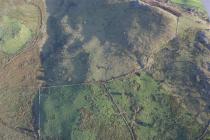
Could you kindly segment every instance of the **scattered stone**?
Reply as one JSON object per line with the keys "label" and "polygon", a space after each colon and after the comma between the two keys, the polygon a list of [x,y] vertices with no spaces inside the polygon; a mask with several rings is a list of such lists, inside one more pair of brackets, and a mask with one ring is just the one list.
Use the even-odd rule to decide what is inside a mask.
{"label": "scattered stone", "polygon": [[70,76],[67,81],[70,82],[72,81],[72,78]]}
{"label": "scattered stone", "polygon": [[131,111],[135,113],[139,113],[144,109],[142,107],[136,104],[135,104],[131,106]]}
{"label": "scattered stone", "polygon": [[196,75],[196,82],[200,82],[201,80],[199,75]]}

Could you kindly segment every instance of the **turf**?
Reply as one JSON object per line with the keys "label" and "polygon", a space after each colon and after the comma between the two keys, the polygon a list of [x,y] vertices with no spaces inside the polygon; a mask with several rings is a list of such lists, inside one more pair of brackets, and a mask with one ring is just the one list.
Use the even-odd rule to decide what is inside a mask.
{"label": "turf", "polygon": [[[107,95],[107,90],[101,85],[92,85],[88,86],[73,86],[48,88],[41,91],[41,104],[40,108],[41,118],[41,138],[61,139],[64,138],[81,140],[86,139],[99,139],[103,140],[108,139],[118,139],[125,140],[130,139],[130,134],[126,126],[117,110]],[[194,121],[192,114],[174,102],[177,100],[160,88],[158,83],[152,79],[153,78],[143,72],[140,76],[133,76],[110,82],[106,86],[109,92],[113,97],[114,101],[118,104],[122,112],[125,112],[130,126],[134,120],[136,123],[133,128],[134,133],[138,139],[146,140],[155,139],[172,139],[176,140],[185,139],[191,139],[197,136],[202,128],[201,125]],[[135,106],[139,106],[143,110],[134,115],[132,108]]]}
{"label": "turf", "polygon": [[88,139],[92,140],[97,139],[123,139],[125,140],[130,139],[128,133],[126,133],[126,128],[123,123],[121,119],[116,115],[111,103],[104,94],[102,89],[97,85],[92,86],[81,86],[65,87],[45,89],[41,91],[41,106],[40,110],[41,116],[41,138],[46,139],[46,138],[57,139],[74,139],[79,140]]}
{"label": "turf", "polygon": [[[145,140],[156,139],[171,139],[175,140],[186,139],[192,139],[198,135],[202,126],[195,122],[194,121],[193,115],[183,108],[179,106],[175,98],[161,88],[159,84],[155,81],[148,74],[142,73],[140,77],[136,76],[133,76],[128,79],[110,82],[109,86],[110,90],[114,93],[121,93],[121,95],[113,94],[114,98],[117,102],[123,109],[132,121],[135,117],[136,124],[134,126],[137,138]],[[143,109],[134,117],[134,114],[130,109],[135,106],[138,106]],[[142,122],[139,125],[138,122]]]}
{"label": "turf", "polygon": [[183,5],[189,7],[193,8],[197,8],[201,10],[204,10],[204,7],[201,0],[171,0],[171,2]]}

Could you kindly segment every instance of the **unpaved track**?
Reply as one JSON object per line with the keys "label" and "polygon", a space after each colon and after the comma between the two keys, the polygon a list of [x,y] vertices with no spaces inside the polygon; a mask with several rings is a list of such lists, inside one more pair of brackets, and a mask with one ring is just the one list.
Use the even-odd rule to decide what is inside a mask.
{"label": "unpaved track", "polygon": [[69,84],[63,85],[53,85],[39,87],[42,89],[50,88],[65,87],[77,86],[84,85],[100,84],[103,84],[111,82],[115,80],[118,80],[134,74],[138,72],[142,71],[146,68],[141,68],[143,69],[134,69],[128,72],[118,76],[114,77],[113,77],[110,79],[105,80],[91,81],[76,83]]}
{"label": "unpaved track", "polygon": [[125,114],[121,112],[124,112],[122,110],[115,101],[109,90],[106,85],[107,84],[102,84],[108,97],[112,103],[114,107],[115,107],[118,113],[119,113],[123,120],[125,124],[128,129],[131,136],[131,140],[137,140],[136,136],[133,131],[131,127]]}

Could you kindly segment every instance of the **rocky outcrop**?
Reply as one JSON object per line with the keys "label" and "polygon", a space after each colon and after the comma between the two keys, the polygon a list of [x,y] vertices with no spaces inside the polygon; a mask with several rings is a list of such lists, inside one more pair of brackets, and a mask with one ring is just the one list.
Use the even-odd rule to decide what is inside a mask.
{"label": "rocky outcrop", "polygon": [[205,33],[206,32],[200,31],[197,33],[197,41],[206,46],[209,45],[209,41]]}

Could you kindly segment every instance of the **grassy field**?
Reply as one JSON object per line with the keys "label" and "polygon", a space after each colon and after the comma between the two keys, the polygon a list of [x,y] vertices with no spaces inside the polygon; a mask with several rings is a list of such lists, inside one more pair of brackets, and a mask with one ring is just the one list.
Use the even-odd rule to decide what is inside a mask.
{"label": "grassy field", "polygon": [[102,88],[98,85],[91,86],[77,86],[63,87],[43,89],[41,92],[41,106],[40,110],[41,118],[41,138],[44,139],[50,138],[51,139],[63,139],[86,140],[108,139],[112,139],[129,140],[130,138],[129,134],[127,131],[126,127],[123,123],[122,119],[116,114],[111,102],[108,99]]}
{"label": "grassy field", "polygon": [[204,8],[203,4],[201,0],[171,0],[171,2],[178,4],[184,5],[184,6],[193,8],[197,8],[201,10],[204,10]]}
{"label": "grassy field", "polygon": [[[118,103],[126,112],[131,121],[135,121],[134,126],[136,134],[138,138],[143,140],[158,139],[168,139],[179,140],[194,139],[199,133],[202,128],[200,124],[194,121],[194,116],[189,112],[183,108],[179,106],[179,104],[175,98],[161,88],[159,84],[146,74],[142,73],[140,77],[136,76],[131,77],[125,80],[114,81],[114,82],[109,84],[110,89],[113,94],[114,98]],[[135,116],[135,112],[131,109],[137,107],[142,108]],[[122,93],[117,95],[114,93]]]}
{"label": "grassy field", "polygon": [[[88,86],[75,86],[41,89],[41,108],[39,109],[41,116],[41,137],[44,139],[48,138],[55,139],[60,139],[64,138],[80,140],[88,139],[89,140],[96,140],[98,139],[103,140],[107,139],[114,140],[114,139],[121,140],[130,140],[130,134],[117,110],[108,97],[106,91],[102,85],[92,85]],[[193,115],[185,109],[180,106],[175,98],[162,89],[161,89],[159,84],[146,74],[142,72],[141,76],[133,76],[111,82],[106,85],[115,101],[126,115],[128,119],[129,125],[133,126],[134,131],[138,139],[146,140],[157,139],[187,140],[186,139],[192,140],[199,134],[202,129],[202,125],[195,121]],[[138,106],[141,110],[135,114],[133,109]]]}
{"label": "grassy field", "polygon": [[[38,114],[41,113],[41,138],[46,139],[98,140],[131,140],[130,134],[121,116],[106,93],[109,92],[126,117],[137,138],[143,140],[169,140],[193,140],[200,135],[209,118],[209,107],[208,89],[207,77],[209,73],[207,65],[210,59],[210,52],[205,45],[198,43],[197,37],[198,31],[208,28],[205,24],[196,22],[198,19],[191,15],[183,15],[180,19],[180,24],[177,37],[175,38],[176,17],[153,7],[142,6],[138,8],[132,7],[127,0],[91,0],[87,1],[81,0],[68,0],[64,1],[52,0],[47,0],[49,16],[48,21],[48,39],[41,54],[38,46],[22,54],[0,71],[0,140],[34,140],[34,136],[38,126]],[[11,47],[14,43],[20,47],[36,33],[38,17],[37,9],[33,6],[27,4],[22,0],[0,0],[0,14],[1,38],[6,38],[3,43],[10,42],[5,52],[0,52],[1,66],[8,56],[6,51],[14,53],[20,49]],[[107,90],[100,84],[80,86],[59,87],[60,84],[109,79],[140,67],[141,64],[146,66],[145,72],[110,82],[106,84]],[[38,103],[38,87],[43,84],[48,85],[58,85],[57,88],[41,88],[41,107]],[[20,131],[19,127],[25,129],[34,132]],[[3,29],[7,34],[3,35]],[[209,38],[209,33],[205,32]],[[40,62],[40,58],[45,61]]]}

